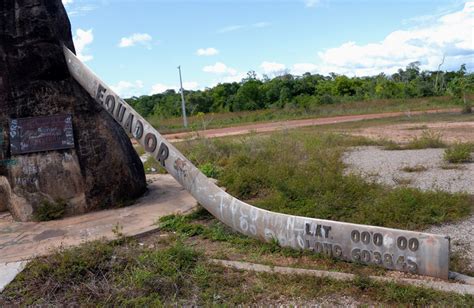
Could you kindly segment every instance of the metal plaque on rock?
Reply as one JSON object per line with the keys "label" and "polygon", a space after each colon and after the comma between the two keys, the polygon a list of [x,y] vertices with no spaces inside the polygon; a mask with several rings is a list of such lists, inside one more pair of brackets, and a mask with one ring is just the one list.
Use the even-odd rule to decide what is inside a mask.
{"label": "metal plaque on rock", "polygon": [[52,116],[35,117],[27,118],[11,119],[10,124],[10,137],[11,151],[12,155],[48,151],[74,148],[74,141],[72,119],[72,115],[54,115]]}

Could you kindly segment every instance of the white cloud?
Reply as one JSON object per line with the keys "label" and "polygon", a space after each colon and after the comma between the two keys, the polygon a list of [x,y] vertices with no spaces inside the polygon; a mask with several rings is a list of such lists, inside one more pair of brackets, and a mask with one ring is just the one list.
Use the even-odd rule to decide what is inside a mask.
{"label": "white cloud", "polygon": [[71,0],[65,0],[63,2],[68,11],[68,14],[70,17],[83,16],[92,11],[93,11],[99,7],[97,5],[89,4],[84,4],[80,3],[78,4],[75,2]]}
{"label": "white cloud", "polygon": [[236,72],[235,74],[226,76],[221,79],[220,82],[229,83],[235,82],[239,82],[243,79],[247,77],[247,73],[243,72]]}
{"label": "white cloud", "polygon": [[167,85],[159,83],[158,83],[154,85],[153,85],[151,90],[150,95],[162,93],[170,89],[172,89],[176,91],[178,88],[179,87]]}
{"label": "white cloud", "polygon": [[237,71],[221,62],[218,62],[213,65],[203,67],[203,71],[208,73],[219,74],[236,75],[237,73]]}
{"label": "white cloud", "polygon": [[219,33],[225,33],[232,32],[240,30],[246,30],[258,28],[263,28],[271,26],[271,23],[262,21],[260,22],[255,23],[248,25],[232,25],[222,28],[217,31]]}
{"label": "white cloud", "polygon": [[111,86],[111,89],[115,92],[120,96],[124,98],[128,98],[134,96],[138,96],[142,95],[142,90],[144,87],[144,83],[140,80],[138,80],[134,82],[123,81],[119,81],[116,85]]}
{"label": "white cloud", "polygon": [[445,54],[446,58],[444,69],[456,69],[464,62],[473,69],[474,45],[473,29],[474,11],[474,2],[467,2],[462,10],[441,16],[428,25],[408,30],[398,30],[391,33],[379,42],[359,45],[354,42],[347,42],[338,47],[329,49],[318,53],[321,63],[318,70],[324,74],[331,72],[353,75],[374,75],[381,72],[392,73],[414,61],[420,61],[422,69],[435,70]]}
{"label": "white cloud", "polygon": [[315,7],[320,4],[321,0],[304,0],[304,2],[307,8],[308,7]]}
{"label": "white cloud", "polygon": [[81,61],[85,62],[89,61],[93,59],[93,57],[94,56],[85,54],[87,50],[87,45],[90,45],[93,41],[94,38],[92,29],[87,30],[87,31],[80,28],[76,30],[76,34],[73,38],[74,43],[76,51],[78,57]]}
{"label": "white cloud", "polygon": [[312,73],[318,72],[317,71],[318,67],[316,64],[310,63],[297,63],[293,65],[291,70],[291,74],[296,75],[302,75],[307,72]]}
{"label": "white cloud", "polygon": [[[160,83],[156,83],[158,84],[153,85],[151,90],[150,95],[163,93],[164,92],[168,90],[175,90],[177,93],[179,90],[179,86],[175,85],[168,85]],[[183,82],[183,86],[184,90],[192,90],[192,91],[201,89],[200,88],[199,83],[198,83],[194,81],[191,81],[187,82]]]}
{"label": "white cloud", "polygon": [[264,61],[260,66],[260,67],[263,71],[263,73],[268,75],[269,74],[279,75],[284,73],[286,70],[286,66],[283,64],[274,62],[270,62]]}
{"label": "white cloud", "polygon": [[236,31],[244,28],[246,26],[242,25],[233,25],[229,26],[222,28],[218,30],[218,33],[224,33]]}
{"label": "white cloud", "polygon": [[145,46],[151,50],[151,46],[150,42],[152,41],[152,37],[149,34],[145,33],[136,33],[128,37],[123,37],[120,42],[118,46],[122,48],[131,47],[136,45],[137,44],[141,44]]}
{"label": "white cloud", "polygon": [[203,67],[204,72],[215,74],[216,78],[210,83],[210,88],[220,83],[226,83],[239,82],[248,75],[246,72],[240,72],[233,68],[229,67],[225,64],[220,62],[218,62],[213,65]]}
{"label": "white cloud", "polygon": [[199,88],[199,83],[194,81],[189,81],[191,82],[183,82],[183,88],[186,90],[198,90]]}
{"label": "white cloud", "polygon": [[254,23],[252,26],[252,27],[257,28],[262,28],[267,27],[271,25],[269,22],[257,22],[259,23]]}
{"label": "white cloud", "polygon": [[214,48],[201,48],[197,50],[196,53],[199,56],[213,56],[219,54],[219,50],[218,50]]}

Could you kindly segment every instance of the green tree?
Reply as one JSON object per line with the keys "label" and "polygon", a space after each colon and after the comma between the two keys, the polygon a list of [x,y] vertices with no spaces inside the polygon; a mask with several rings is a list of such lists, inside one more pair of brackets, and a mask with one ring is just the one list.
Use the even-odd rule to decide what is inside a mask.
{"label": "green tree", "polygon": [[467,75],[459,76],[450,81],[448,85],[448,90],[451,95],[460,99],[462,99],[463,103],[463,112],[467,113],[471,113],[472,111],[471,101],[467,97],[468,94],[474,92],[474,74],[469,74]]}

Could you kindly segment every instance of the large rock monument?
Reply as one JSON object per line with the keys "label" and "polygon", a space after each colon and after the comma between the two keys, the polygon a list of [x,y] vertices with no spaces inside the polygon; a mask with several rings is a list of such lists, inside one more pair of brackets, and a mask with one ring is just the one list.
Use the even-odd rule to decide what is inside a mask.
{"label": "large rock monument", "polygon": [[38,208],[53,204],[63,204],[67,215],[79,214],[122,204],[143,194],[146,189],[146,181],[141,161],[133,148],[127,135],[106,111],[100,107],[70,75],[63,54],[63,45],[74,51],[70,23],[61,0],[1,0],[0,5],[0,211],[9,210],[17,220],[28,221],[33,219]]}

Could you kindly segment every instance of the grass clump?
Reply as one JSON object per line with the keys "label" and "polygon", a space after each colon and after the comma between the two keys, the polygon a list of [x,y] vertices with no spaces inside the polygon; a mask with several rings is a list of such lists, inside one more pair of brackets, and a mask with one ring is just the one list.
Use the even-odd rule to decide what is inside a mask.
{"label": "grass clump", "polygon": [[383,140],[381,143],[385,150],[414,150],[432,148],[444,148],[447,146],[442,140],[442,134],[438,133],[428,130],[424,130],[420,137],[415,137],[410,141],[406,144],[400,144],[395,142],[391,140]]}
{"label": "grass clump", "polygon": [[415,149],[438,148],[442,148],[446,147],[446,145],[442,140],[442,135],[439,133],[434,132],[429,130],[424,130],[426,131],[423,131],[420,137],[416,137],[403,147],[401,148],[411,150]]}
{"label": "grass clump", "polygon": [[220,171],[218,167],[217,167],[212,163],[208,162],[200,166],[199,167],[200,171],[205,175],[210,178],[217,178],[219,174]]}
{"label": "grass clump", "polygon": [[458,143],[456,144],[451,146],[445,150],[444,155],[444,160],[449,163],[456,163],[454,164],[470,162],[472,158],[471,159],[471,154],[474,150],[474,144],[466,143]]}
{"label": "grass clump", "polygon": [[384,141],[382,142],[383,146],[383,149],[389,151],[402,150],[404,149],[403,146],[393,141],[389,140],[388,141]]}
{"label": "grass clump", "polygon": [[42,201],[39,206],[35,209],[34,216],[35,220],[40,221],[47,221],[59,219],[63,217],[67,206],[67,202],[61,199],[59,199],[53,202],[46,200]]}

